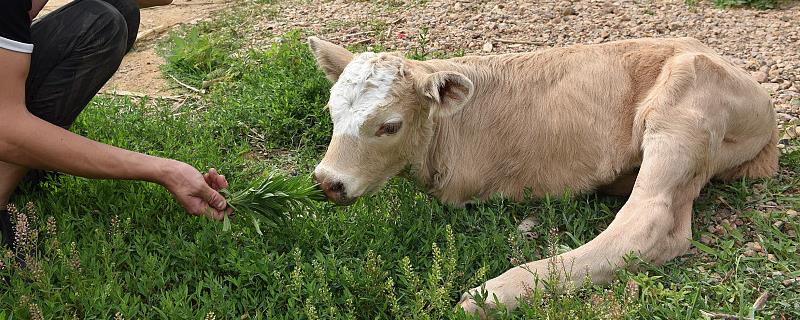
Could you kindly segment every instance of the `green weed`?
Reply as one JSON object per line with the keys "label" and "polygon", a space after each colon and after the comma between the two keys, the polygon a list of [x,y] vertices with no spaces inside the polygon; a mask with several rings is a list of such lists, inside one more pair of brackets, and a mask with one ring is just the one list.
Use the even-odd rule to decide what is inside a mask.
{"label": "green weed", "polygon": [[719,7],[751,7],[759,9],[772,9],[776,8],[779,3],[778,0],[713,0],[715,5]]}

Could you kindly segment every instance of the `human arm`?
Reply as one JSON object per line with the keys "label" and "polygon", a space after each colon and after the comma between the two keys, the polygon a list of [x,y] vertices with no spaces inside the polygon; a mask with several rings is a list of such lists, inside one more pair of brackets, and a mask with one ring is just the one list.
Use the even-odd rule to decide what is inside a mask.
{"label": "human arm", "polygon": [[166,187],[186,210],[195,215],[203,215],[210,214],[212,218],[219,219],[223,217],[226,205],[225,200],[213,187],[222,188],[228,186],[224,178],[213,171],[205,177],[192,167],[182,162],[137,153],[92,141],[46,122],[29,113],[25,105],[25,84],[30,63],[30,54],[15,52],[0,48],[0,70],[5,70],[0,77],[0,161],[11,163],[31,168],[48,169],[91,178],[127,179],[148,181],[158,183]]}
{"label": "human arm", "polygon": [[39,13],[42,10],[49,0],[31,0],[31,10],[28,12],[31,20],[33,20]]}

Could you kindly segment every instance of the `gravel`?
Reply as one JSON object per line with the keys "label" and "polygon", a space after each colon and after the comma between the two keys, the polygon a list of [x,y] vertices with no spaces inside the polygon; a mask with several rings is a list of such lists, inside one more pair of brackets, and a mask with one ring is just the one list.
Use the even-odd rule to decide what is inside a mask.
{"label": "gravel", "polygon": [[[369,49],[378,45],[387,50],[411,51],[420,47],[420,37],[427,39],[426,50],[435,56],[462,52],[466,54],[488,54],[532,51],[581,43],[586,44],[644,37],[694,37],[709,45],[735,64],[745,69],[772,94],[781,128],[795,122],[800,114],[800,4],[780,9],[763,11],[750,9],[720,9],[709,5],[710,1],[688,6],[683,0],[652,1],[535,1],[464,1],[456,0],[406,1],[283,1],[274,6],[278,14],[256,26],[257,30],[273,34],[299,29],[343,45],[364,44]],[[265,46],[270,39],[253,42],[254,46]]]}

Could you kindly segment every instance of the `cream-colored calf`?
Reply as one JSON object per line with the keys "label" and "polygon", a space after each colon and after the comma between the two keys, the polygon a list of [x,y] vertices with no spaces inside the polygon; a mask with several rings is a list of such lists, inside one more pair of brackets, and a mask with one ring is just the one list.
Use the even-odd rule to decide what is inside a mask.
{"label": "cream-colored calf", "polygon": [[[580,285],[587,274],[595,283],[607,282],[629,252],[657,265],[684,253],[690,245],[692,202],[710,178],[770,177],[777,169],[775,116],[767,93],[747,75],[695,39],[644,39],[553,49],[536,53],[468,57],[442,60],[412,61],[391,53],[350,53],[346,49],[312,37],[308,40],[321,68],[334,83],[328,105],[335,128],[327,154],[315,170],[315,176],[330,199],[343,205],[380,188],[387,179],[402,172],[427,188],[443,202],[459,205],[497,193],[519,199],[527,187],[536,196],[600,190],[629,193],[630,197],[609,227],[591,242],[555,258],[566,272],[558,276]],[[490,297],[513,309],[529,290],[537,287],[536,278],[549,278],[548,259],[517,266],[483,284]],[[465,292],[459,305],[468,311],[481,312],[472,297],[480,288]]]}

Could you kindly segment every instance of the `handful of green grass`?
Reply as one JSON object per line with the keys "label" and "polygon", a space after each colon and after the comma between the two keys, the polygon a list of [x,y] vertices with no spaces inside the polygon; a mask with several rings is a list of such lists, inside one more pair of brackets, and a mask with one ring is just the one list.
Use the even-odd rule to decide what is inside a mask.
{"label": "handful of green grass", "polygon": [[[274,226],[287,217],[298,213],[305,208],[312,207],[314,201],[324,201],[325,197],[321,190],[313,183],[309,177],[289,177],[277,174],[272,174],[265,179],[252,182],[248,188],[235,192],[225,189],[220,192],[226,197],[229,206],[235,211],[250,214],[256,231],[259,235],[263,235],[260,228],[261,219]],[[226,215],[223,222],[223,231],[229,231],[232,227]]]}

